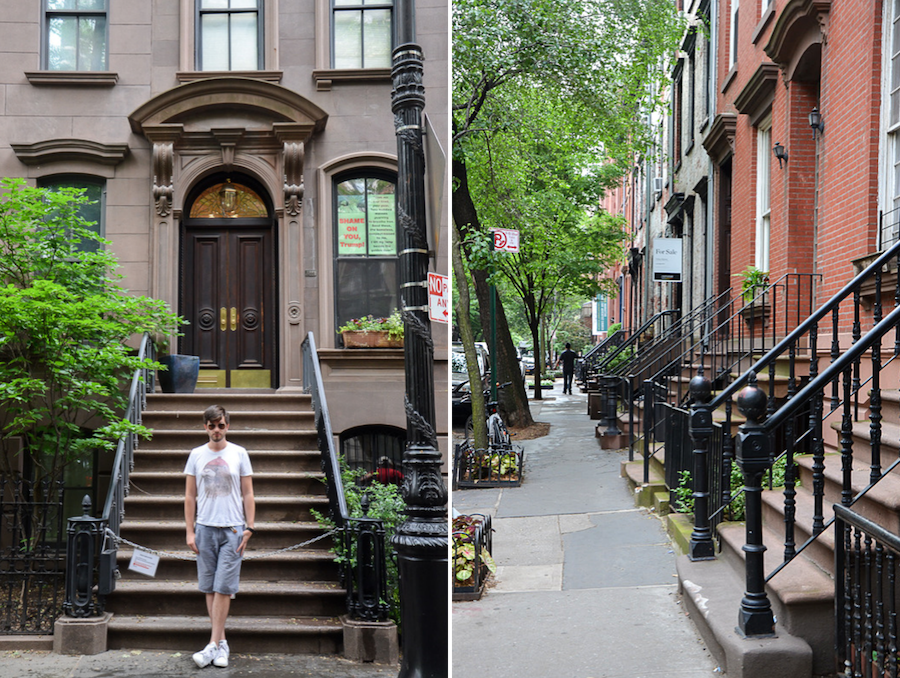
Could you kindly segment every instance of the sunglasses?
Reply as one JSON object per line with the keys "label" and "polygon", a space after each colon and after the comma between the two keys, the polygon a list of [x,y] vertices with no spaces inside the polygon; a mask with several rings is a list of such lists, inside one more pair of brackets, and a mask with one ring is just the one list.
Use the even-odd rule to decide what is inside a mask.
{"label": "sunglasses", "polygon": [[221,430],[225,429],[227,425],[226,423],[220,423],[222,422],[218,423],[208,423],[207,426],[210,430],[213,430],[217,428]]}

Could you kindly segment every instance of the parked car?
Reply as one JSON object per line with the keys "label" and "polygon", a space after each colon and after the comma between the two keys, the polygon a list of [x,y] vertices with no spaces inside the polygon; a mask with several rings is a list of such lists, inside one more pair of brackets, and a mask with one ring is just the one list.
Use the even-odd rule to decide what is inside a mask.
{"label": "parked car", "polygon": [[[471,415],[470,386],[465,353],[461,342],[453,342],[451,357],[451,376],[452,390],[451,394],[452,410],[452,418],[454,423],[463,422]],[[491,367],[489,353],[483,344],[477,342],[475,347],[479,370],[482,380],[482,390],[489,388],[490,383]]]}

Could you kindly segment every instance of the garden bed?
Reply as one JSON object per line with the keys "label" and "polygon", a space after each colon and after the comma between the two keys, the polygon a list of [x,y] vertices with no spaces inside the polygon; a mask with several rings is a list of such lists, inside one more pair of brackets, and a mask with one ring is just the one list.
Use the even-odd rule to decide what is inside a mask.
{"label": "garden bed", "polygon": [[492,536],[491,517],[480,514],[472,514],[453,517],[453,600],[478,600],[481,596],[490,573],[496,571],[491,553],[492,547]]}
{"label": "garden bed", "polygon": [[454,488],[483,488],[519,486],[522,482],[523,472],[524,449],[517,445],[507,445],[481,450],[473,448],[471,441],[465,441],[456,446],[454,455],[453,478]]}

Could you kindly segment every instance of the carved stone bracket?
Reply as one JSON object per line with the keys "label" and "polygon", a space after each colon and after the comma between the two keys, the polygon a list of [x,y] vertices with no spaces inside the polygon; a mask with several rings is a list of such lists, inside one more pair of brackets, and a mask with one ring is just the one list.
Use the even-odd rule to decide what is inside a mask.
{"label": "carved stone bracket", "polygon": [[288,320],[291,325],[300,325],[302,318],[302,307],[300,303],[301,302],[293,301],[288,304],[287,311],[287,316]]}
{"label": "carved stone bracket", "polygon": [[284,194],[285,208],[290,216],[298,216],[300,212],[304,193],[303,170],[305,148],[303,142],[284,142]]}
{"label": "carved stone bracket", "polygon": [[234,163],[234,159],[236,146],[244,134],[244,129],[212,129],[211,131],[218,141],[220,145],[222,154],[222,162],[226,169],[230,171]]}
{"label": "carved stone bracket", "polygon": [[167,217],[170,212],[174,191],[173,183],[174,147],[173,142],[154,143],[153,152],[153,167],[154,177],[152,193],[156,206],[157,214],[162,217]]}

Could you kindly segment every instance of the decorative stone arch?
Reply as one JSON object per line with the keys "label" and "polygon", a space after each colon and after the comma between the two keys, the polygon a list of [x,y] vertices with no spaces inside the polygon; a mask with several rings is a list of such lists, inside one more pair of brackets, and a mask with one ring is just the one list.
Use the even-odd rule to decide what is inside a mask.
{"label": "decorative stone arch", "polygon": [[[314,220],[319,224],[317,250],[323,279],[330,280],[333,273],[332,268],[334,264],[332,231],[333,223],[333,209],[332,194],[334,177],[352,170],[368,168],[390,172],[396,174],[398,170],[398,161],[395,155],[377,152],[364,152],[340,156],[319,167],[317,173],[317,213]],[[318,291],[318,300],[320,311],[320,335],[318,341],[321,348],[335,348],[335,337],[332,329],[335,304],[333,285],[320,283]]]}
{"label": "decorative stone arch", "polygon": [[816,52],[821,55],[821,45],[827,40],[829,16],[832,0],[790,0],[779,15],[764,50],[769,57],[781,68],[784,81],[788,82],[794,79],[795,74],[809,80],[809,64],[810,54]]}
{"label": "decorative stone arch", "polygon": [[[280,278],[278,294],[281,323],[278,332],[280,346],[298,346],[302,340],[304,280],[297,263],[304,259],[301,220],[305,148],[314,135],[323,131],[329,115],[313,102],[286,88],[271,82],[229,75],[193,81],[160,93],[133,111],[128,117],[132,130],[151,143],[151,294],[177,308],[178,297],[179,223],[189,189],[212,173],[238,171],[255,177],[270,193],[275,210]],[[302,388],[302,368],[298,352],[282,351],[279,381],[282,388]]]}

